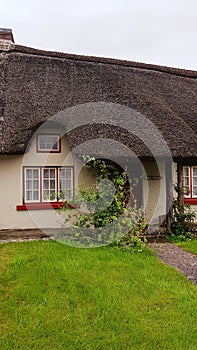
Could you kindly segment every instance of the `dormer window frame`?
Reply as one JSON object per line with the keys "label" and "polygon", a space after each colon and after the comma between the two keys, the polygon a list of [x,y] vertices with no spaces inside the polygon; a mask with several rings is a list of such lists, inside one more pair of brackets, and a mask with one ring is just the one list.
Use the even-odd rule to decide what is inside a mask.
{"label": "dormer window frame", "polygon": [[61,153],[61,139],[60,134],[54,133],[38,133],[36,137],[36,149],[37,153]]}

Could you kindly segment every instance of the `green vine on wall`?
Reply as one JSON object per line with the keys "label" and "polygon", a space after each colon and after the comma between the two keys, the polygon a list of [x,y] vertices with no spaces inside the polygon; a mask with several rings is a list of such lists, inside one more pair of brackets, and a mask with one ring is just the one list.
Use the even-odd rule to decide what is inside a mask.
{"label": "green vine on wall", "polygon": [[[141,251],[144,247],[146,241],[145,238],[141,238],[145,231],[146,226],[142,210],[138,207],[135,199],[132,194],[131,184],[127,176],[126,169],[121,171],[116,164],[101,159],[97,159],[87,156],[83,156],[84,163],[83,167],[85,171],[93,170],[96,175],[96,181],[95,185],[87,187],[80,185],[77,194],[73,200],[74,202],[79,204],[81,208],[87,208],[82,212],[78,212],[74,213],[71,211],[66,221],[68,227],[73,227],[70,230],[73,240],[86,244],[92,245],[107,244],[112,244],[119,248],[127,250],[134,250]],[[69,210],[66,205],[63,207]],[[73,228],[77,226],[77,231]]]}

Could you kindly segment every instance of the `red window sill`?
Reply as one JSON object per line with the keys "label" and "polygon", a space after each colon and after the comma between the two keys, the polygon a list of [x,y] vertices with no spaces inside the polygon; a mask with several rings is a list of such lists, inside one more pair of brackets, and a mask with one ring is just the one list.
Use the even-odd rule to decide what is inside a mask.
{"label": "red window sill", "polygon": [[[16,208],[17,211],[34,210],[39,210],[56,209],[60,209],[63,205],[63,203],[61,202],[50,202],[48,203],[29,203],[21,205],[17,205]],[[72,204],[74,205],[70,205],[69,203],[68,207],[71,209],[77,208],[79,206]]]}
{"label": "red window sill", "polygon": [[184,200],[184,204],[191,204],[189,205],[195,204],[193,205],[197,204],[197,198],[185,198]]}

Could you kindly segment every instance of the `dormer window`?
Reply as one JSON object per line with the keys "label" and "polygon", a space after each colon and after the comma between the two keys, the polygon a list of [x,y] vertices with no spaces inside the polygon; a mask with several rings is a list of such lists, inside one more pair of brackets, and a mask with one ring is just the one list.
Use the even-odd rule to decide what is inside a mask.
{"label": "dormer window", "polygon": [[37,152],[42,153],[50,152],[51,153],[60,153],[61,151],[61,144],[60,135],[56,134],[40,134],[38,135],[37,136]]}

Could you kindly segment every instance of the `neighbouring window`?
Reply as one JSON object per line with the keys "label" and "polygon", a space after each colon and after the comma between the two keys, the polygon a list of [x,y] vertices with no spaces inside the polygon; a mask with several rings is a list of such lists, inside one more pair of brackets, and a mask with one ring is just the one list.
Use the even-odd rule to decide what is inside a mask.
{"label": "neighbouring window", "polygon": [[60,168],[59,171],[59,187],[60,199],[64,200],[70,198],[71,198],[72,194],[72,169],[70,168]]}
{"label": "neighbouring window", "polygon": [[73,194],[73,167],[24,167],[24,203],[56,202],[70,199]]}
{"label": "neighbouring window", "polygon": [[191,166],[193,167],[188,166],[184,166],[183,169],[183,185],[185,198],[197,198],[197,166]]}
{"label": "neighbouring window", "polygon": [[60,136],[58,135],[41,134],[37,135],[37,152],[44,152],[59,153],[61,150]]}
{"label": "neighbouring window", "polygon": [[40,200],[40,190],[39,192],[40,184],[40,169],[38,168],[27,168],[25,174],[25,179],[26,177],[25,184],[25,195],[26,201],[31,202],[39,202]]}

